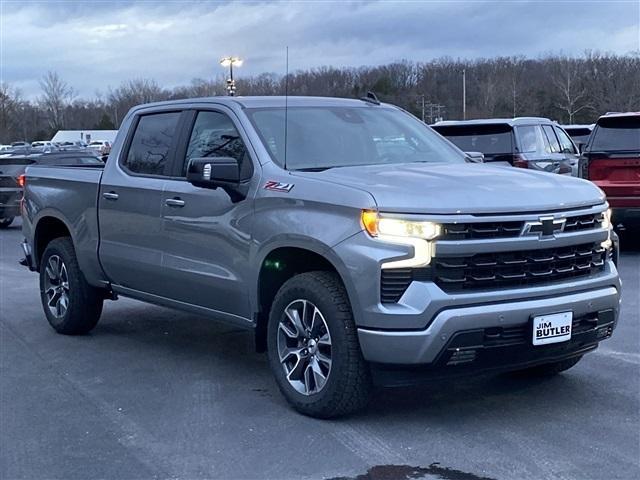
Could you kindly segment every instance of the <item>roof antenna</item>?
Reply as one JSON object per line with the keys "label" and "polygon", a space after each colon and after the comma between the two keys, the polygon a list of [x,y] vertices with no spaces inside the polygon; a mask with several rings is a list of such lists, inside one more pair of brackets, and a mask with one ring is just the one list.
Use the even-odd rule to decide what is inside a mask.
{"label": "roof antenna", "polygon": [[365,97],[361,97],[360,100],[377,105],[380,105],[380,102],[376,95],[373,91],[368,91]]}
{"label": "roof antenna", "polygon": [[285,124],[284,127],[284,169],[287,170],[287,141],[288,119],[288,91],[289,59],[289,49],[286,45],[286,63],[285,86],[285,105],[284,120]]}

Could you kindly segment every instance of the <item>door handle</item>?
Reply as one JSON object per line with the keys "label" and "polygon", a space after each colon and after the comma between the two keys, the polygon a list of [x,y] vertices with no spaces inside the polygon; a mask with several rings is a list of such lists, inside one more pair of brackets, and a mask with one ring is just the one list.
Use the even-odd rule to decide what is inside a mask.
{"label": "door handle", "polygon": [[179,198],[173,198],[165,200],[165,205],[171,207],[181,207],[185,206],[185,201]]}
{"label": "door handle", "polygon": [[108,200],[116,200],[120,197],[119,196],[117,193],[113,192],[107,192],[103,193],[103,198],[107,199]]}

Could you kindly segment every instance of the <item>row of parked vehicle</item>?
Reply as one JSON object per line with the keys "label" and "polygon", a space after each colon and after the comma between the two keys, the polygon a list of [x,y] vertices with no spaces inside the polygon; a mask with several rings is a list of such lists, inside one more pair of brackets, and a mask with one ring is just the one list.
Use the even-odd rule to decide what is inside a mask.
{"label": "row of parked vehicle", "polygon": [[464,151],[481,152],[484,156],[484,162],[581,177],[593,181],[606,193],[608,201],[613,210],[613,222],[621,227],[637,229],[640,224],[640,112],[609,113],[600,117],[594,125],[570,125],[562,126],[548,119],[533,117],[460,121],[441,121],[431,127]]}
{"label": "row of parked vehicle", "polygon": [[20,203],[24,182],[24,172],[29,165],[65,165],[69,166],[76,165],[104,165],[103,158],[95,150],[87,148],[69,149],[62,149],[48,152],[44,152],[32,147],[19,146],[0,152],[0,229],[9,227],[13,222],[15,217],[20,215]]}
{"label": "row of parked vehicle", "polygon": [[13,142],[8,145],[0,145],[0,155],[4,154],[48,153],[59,151],[67,151],[89,149],[102,156],[108,155],[111,150],[111,142],[104,140],[97,140],[87,143],[79,140],[75,141],[55,142],[43,140],[31,142],[21,141]]}

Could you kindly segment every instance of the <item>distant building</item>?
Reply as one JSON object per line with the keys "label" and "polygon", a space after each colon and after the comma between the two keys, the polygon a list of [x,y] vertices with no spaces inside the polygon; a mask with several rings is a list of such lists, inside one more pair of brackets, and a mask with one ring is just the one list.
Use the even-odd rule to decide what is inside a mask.
{"label": "distant building", "polygon": [[51,140],[53,142],[69,142],[82,141],[88,143],[92,141],[108,141],[112,143],[115,139],[118,130],[62,130],[57,132]]}

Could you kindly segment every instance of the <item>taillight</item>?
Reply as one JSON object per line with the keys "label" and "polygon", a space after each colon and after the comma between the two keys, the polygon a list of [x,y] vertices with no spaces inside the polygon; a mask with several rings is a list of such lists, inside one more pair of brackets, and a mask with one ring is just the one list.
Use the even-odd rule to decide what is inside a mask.
{"label": "taillight", "polygon": [[17,181],[18,185],[22,188],[24,188],[26,183],[26,176],[25,174],[21,174],[18,178]]}
{"label": "taillight", "polygon": [[525,168],[525,169],[529,168],[529,162],[524,159],[521,155],[513,155],[513,160],[512,165],[515,167],[521,168]]}

